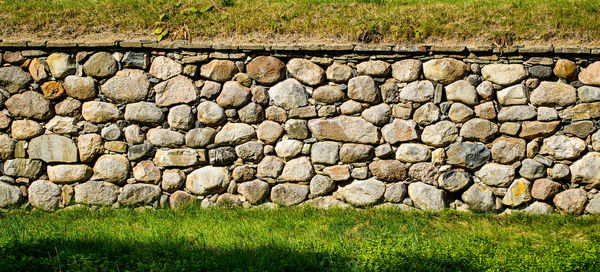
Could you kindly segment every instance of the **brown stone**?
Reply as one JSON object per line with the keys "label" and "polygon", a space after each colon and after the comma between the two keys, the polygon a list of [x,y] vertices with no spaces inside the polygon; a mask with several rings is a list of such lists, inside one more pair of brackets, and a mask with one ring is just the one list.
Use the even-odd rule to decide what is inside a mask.
{"label": "brown stone", "polygon": [[259,83],[269,85],[273,84],[281,80],[285,77],[285,64],[278,59],[270,56],[259,56],[251,60],[246,66],[246,70],[251,77]]}
{"label": "brown stone", "polygon": [[65,91],[61,83],[56,81],[49,81],[41,85],[41,89],[45,97],[51,100],[57,99],[61,97],[65,94]]}
{"label": "brown stone", "polygon": [[348,165],[336,165],[334,166],[330,166],[323,169],[323,172],[327,175],[334,181],[344,181],[349,179],[350,177],[350,170]]}
{"label": "brown stone", "polygon": [[230,80],[233,76],[237,70],[234,63],[229,60],[213,60],[206,64],[202,65],[200,73],[202,77],[210,79],[214,81],[223,82]]}
{"label": "brown stone", "polygon": [[557,130],[560,124],[560,121],[548,122],[531,121],[523,122],[519,136],[522,138],[531,139],[539,137],[543,137],[551,135]]}
{"label": "brown stone", "polygon": [[576,78],[577,76],[577,66],[573,61],[565,59],[559,59],[556,63],[556,64],[553,70],[554,74],[558,77],[567,79],[568,80],[572,80]]}
{"label": "brown stone", "polygon": [[558,183],[545,178],[543,179],[539,179],[535,181],[533,185],[531,194],[535,199],[543,201],[548,200],[553,197],[556,193],[558,193],[561,187],[562,186]]}
{"label": "brown stone", "polygon": [[396,160],[382,160],[380,161],[376,161],[369,164],[369,169],[373,175],[384,181],[391,182],[402,181],[406,179],[407,175],[408,169],[403,163]]}
{"label": "brown stone", "polygon": [[594,123],[593,121],[585,120],[587,121],[583,121],[575,122],[564,127],[563,130],[564,133],[571,134],[580,138],[584,138],[586,137],[595,131]]}
{"label": "brown stone", "polygon": [[554,197],[553,201],[556,207],[561,213],[576,214],[581,214],[585,208],[585,204],[587,200],[586,192],[580,188],[575,189],[570,189],[562,192],[558,194]]}
{"label": "brown stone", "polygon": [[584,84],[589,85],[596,85],[596,86],[600,85],[600,61],[596,61],[580,72],[578,77],[580,81]]}
{"label": "brown stone", "polygon": [[369,145],[357,144],[344,144],[340,150],[340,160],[345,163],[364,162],[370,160],[374,157],[375,152],[375,148]]}
{"label": "brown stone", "polygon": [[576,103],[577,98],[577,94],[576,89],[572,86],[564,83],[543,81],[539,86],[530,93],[530,100],[533,105],[536,106],[562,107],[571,105]]}
{"label": "brown stone", "polygon": [[591,103],[584,103],[578,104],[572,107],[559,111],[559,118],[566,119],[574,121],[593,119],[600,117],[600,102],[595,102]]}

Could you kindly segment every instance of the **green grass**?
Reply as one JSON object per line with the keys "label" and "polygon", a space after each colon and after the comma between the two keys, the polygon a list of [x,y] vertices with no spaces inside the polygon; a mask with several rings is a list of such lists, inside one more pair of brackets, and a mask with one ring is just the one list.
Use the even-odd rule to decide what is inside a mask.
{"label": "green grass", "polygon": [[[150,34],[155,28],[154,24],[163,13],[169,15],[164,21],[174,30],[186,25],[192,37],[198,39],[217,39],[246,42],[298,41],[319,42],[356,42],[359,32],[367,30],[373,31],[373,37],[380,42],[473,42],[489,44],[501,37],[513,37],[517,41],[527,41],[547,44],[551,42],[568,41],[570,45],[598,42],[600,37],[600,1],[592,0],[364,0],[108,0],[0,0],[0,35],[16,37],[23,33],[33,33],[45,37],[74,37],[91,33],[137,33]],[[202,13],[192,11],[201,9],[212,4],[212,9]]]}
{"label": "green grass", "polygon": [[0,215],[0,270],[7,271],[209,271],[507,271],[600,271],[600,217],[540,216],[515,215],[503,217],[487,214],[461,214],[447,211],[439,214],[425,213],[409,213],[390,210],[327,210],[295,209],[272,210],[207,210],[191,209],[174,212],[170,210],[137,211],[128,209],[75,210],[52,213],[16,211]]}

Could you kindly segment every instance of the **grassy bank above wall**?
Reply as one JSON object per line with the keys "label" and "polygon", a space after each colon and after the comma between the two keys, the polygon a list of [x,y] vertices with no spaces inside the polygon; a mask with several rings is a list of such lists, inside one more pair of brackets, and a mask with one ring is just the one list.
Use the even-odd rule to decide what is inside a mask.
{"label": "grassy bank above wall", "polygon": [[600,40],[600,2],[593,0],[413,0],[192,0],[32,0],[28,1],[10,0],[0,0],[0,35],[11,36],[22,33],[39,35],[43,37],[59,37],[70,38],[92,33],[106,33],[102,39],[111,40],[111,33],[124,33],[129,32],[151,34],[156,28],[156,22],[175,33],[187,32],[194,38],[205,39],[220,38],[226,40],[263,43],[277,40],[319,42],[323,40],[338,42],[354,42],[365,39],[383,42],[423,42],[465,41],[481,43],[509,43],[513,40],[524,40],[547,45],[551,42],[570,41],[569,45],[586,44]]}
{"label": "grassy bank above wall", "polygon": [[334,210],[330,211],[295,209],[261,210],[198,210],[192,209],[176,212],[169,210],[148,210],[143,212],[127,209],[103,209],[95,211],[75,210],[52,213],[14,211],[0,216],[0,271],[173,271],[177,270],[246,271],[521,271],[598,271],[600,267],[600,231],[600,217],[577,218],[561,215],[537,217],[518,215],[500,217],[489,214],[461,214],[446,211],[440,214],[402,212],[391,210]]}

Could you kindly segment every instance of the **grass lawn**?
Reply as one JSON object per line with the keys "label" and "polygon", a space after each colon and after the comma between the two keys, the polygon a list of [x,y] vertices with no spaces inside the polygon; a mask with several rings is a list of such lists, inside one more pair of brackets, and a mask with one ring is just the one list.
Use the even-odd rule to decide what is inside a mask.
{"label": "grass lawn", "polygon": [[[596,0],[359,0],[54,0],[0,0],[0,36],[11,37],[23,37],[23,33],[37,34],[44,37],[74,37],[91,33],[142,33],[150,36],[155,28],[154,24],[164,15],[161,25],[173,33],[189,33],[192,38],[247,42],[299,41],[318,42],[357,42],[360,33],[366,32],[374,42],[407,42],[416,43],[471,42],[488,44],[505,40],[547,44],[557,42],[569,45],[592,44],[600,40],[600,1]],[[101,35],[106,39],[110,39],[112,35]]]}
{"label": "grass lawn", "polygon": [[501,217],[489,214],[463,214],[447,211],[439,214],[425,213],[409,213],[392,210],[333,210],[327,211],[295,208],[272,210],[207,210],[191,209],[174,212],[170,210],[150,210],[142,212],[128,209],[75,210],[52,213],[16,211],[0,214],[0,271],[196,271],[200,270],[217,271],[484,271],[600,271],[600,217],[541,216],[535,217],[520,215]]}

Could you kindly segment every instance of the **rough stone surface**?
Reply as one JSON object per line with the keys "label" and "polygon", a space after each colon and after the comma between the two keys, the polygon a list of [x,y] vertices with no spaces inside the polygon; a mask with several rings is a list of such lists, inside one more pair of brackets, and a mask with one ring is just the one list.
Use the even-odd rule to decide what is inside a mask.
{"label": "rough stone surface", "polygon": [[86,165],[56,165],[52,166],[47,166],[47,173],[50,181],[55,183],[64,184],[69,184],[77,182],[82,182],[88,180],[92,175],[92,168]]}
{"label": "rough stone surface", "polygon": [[148,94],[150,85],[149,81],[145,74],[142,70],[129,69],[125,69],[115,73],[117,74],[101,86],[101,92],[109,98],[118,103],[127,103],[138,102],[144,100]]}
{"label": "rough stone surface", "polygon": [[266,199],[269,194],[269,186],[266,182],[258,180],[254,180],[252,181],[246,182],[239,184],[237,189],[240,194],[246,198],[249,202],[253,204],[257,204],[261,202]]}
{"label": "rough stone surface", "polygon": [[30,185],[28,189],[28,193],[29,203],[35,208],[47,211],[52,211],[58,209],[59,204],[60,200],[61,191],[59,186],[49,181],[45,180],[36,180]]}
{"label": "rough stone surface", "polygon": [[313,136],[320,140],[330,140],[348,142],[355,142],[367,144],[374,144],[379,142],[379,134],[377,128],[366,120],[358,117],[342,116],[329,119],[313,119],[308,122],[308,126]]}
{"label": "rough stone surface", "polygon": [[463,103],[469,105],[474,105],[478,104],[478,97],[476,89],[471,84],[464,80],[460,80],[446,86],[445,89],[446,98],[450,101],[454,101]]}
{"label": "rough stone surface", "polygon": [[271,190],[270,200],[279,205],[286,206],[291,206],[296,205],[307,199],[309,192],[309,187],[305,185],[301,185],[288,183],[280,184],[274,186]]}
{"label": "rough stone surface", "polygon": [[422,65],[421,61],[413,59],[407,59],[405,60],[398,61],[391,65],[392,73],[393,77],[400,82],[409,82],[417,80],[420,74],[422,69]]}
{"label": "rough stone surface", "polygon": [[558,194],[554,197],[553,202],[558,210],[562,213],[575,214],[580,214],[584,211],[585,205],[588,199],[584,190],[579,188],[577,189],[572,189],[566,190]]}
{"label": "rough stone surface", "polygon": [[294,182],[302,182],[309,181],[314,175],[314,169],[310,161],[307,157],[298,157],[300,158],[293,159],[285,163],[283,170],[280,176],[283,180]]}
{"label": "rough stone surface", "polygon": [[78,158],[78,153],[77,148],[71,139],[67,137],[53,134],[43,135],[30,140],[28,152],[30,158],[40,159],[46,162],[76,162]]}
{"label": "rough stone surface", "polygon": [[22,197],[22,193],[21,192],[17,186],[12,186],[3,182],[0,182],[0,208],[4,208],[8,206],[16,205],[20,202]]}
{"label": "rough stone surface", "polygon": [[570,85],[566,84],[555,82],[542,81],[538,87],[531,92],[530,97],[531,103],[535,106],[541,106],[562,107],[571,105],[576,103],[577,97],[576,89]]}
{"label": "rough stone surface", "polygon": [[503,85],[505,86],[514,84],[519,82],[526,77],[527,73],[523,65],[517,64],[492,64],[486,65],[480,70],[484,79],[496,84]]}
{"label": "rough stone surface", "polygon": [[318,65],[306,59],[295,58],[288,61],[287,65],[287,69],[289,74],[304,84],[313,86],[319,84],[324,81],[325,77],[325,71]]}
{"label": "rough stone surface", "polygon": [[469,209],[477,211],[490,211],[495,210],[496,206],[495,199],[493,192],[491,188],[483,184],[474,184],[462,194],[462,198],[465,203],[469,205]]}
{"label": "rough stone surface", "polygon": [[408,170],[406,166],[402,163],[396,160],[379,160],[381,161],[376,161],[369,164],[369,169],[374,176],[383,181],[390,182],[394,182],[403,181],[406,179]]}
{"label": "rough stone surface", "polygon": [[97,52],[88,58],[88,59],[83,65],[83,69],[86,75],[95,77],[104,78],[109,77],[113,75],[117,72],[118,68],[118,64],[114,58],[110,53],[106,52]]}
{"label": "rough stone surface", "polygon": [[423,72],[426,78],[431,80],[436,81],[442,84],[449,84],[461,78],[465,74],[467,66],[464,62],[455,59],[449,58],[445,58],[441,59],[435,59],[427,61],[423,65]]}
{"label": "rough stone surface", "polygon": [[427,145],[412,143],[402,143],[398,148],[396,152],[396,159],[405,162],[412,163],[417,162],[428,161],[431,157],[431,153]]}
{"label": "rough stone surface", "polygon": [[161,107],[169,106],[179,104],[184,104],[192,102],[196,100],[198,93],[192,81],[188,78],[182,75],[180,75],[175,77],[154,86],[154,91],[156,95],[155,103]]}
{"label": "rough stone surface", "polygon": [[208,63],[203,65],[202,66],[200,72],[200,76],[219,82],[224,82],[231,79],[237,70],[234,63],[229,60],[213,60]]}
{"label": "rough stone surface", "polygon": [[336,193],[340,195],[345,201],[351,205],[360,207],[373,205],[379,201],[383,196],[385,192],[386,188],[384,183],[378,180],[374,179],[368,179],[366,180],[356,180],[349,184],[339,189]]}
{"label": "rough stone surface", "polygon": [[430,81],[424,80],[419,81],[415,81],[410,83],[405,87],[401,91],[399,97],[403,100],[414,102],[427,102],[432,100],[434,93],[434,86]]}
{"label": "rough stone surface", "polygon": [[451,144],[446,152],[447,159],[446,160],[448,164],[465,167],[469,169],[474,169],[479,167],[486,163],[491,157],[491,152],[483,144],[475,142],[459,142],[457,143]]}
{"label": "rough stone surface", "polygon": [[449,121],[442,121],[428,126],[424,128],[421,137],[421,141],[426,144],[433,146],[439,147],[446,146],[450,144],[455,141],[458,136],[458,130],[455,125],[455,124]]}
{"label": "rough stone surface", "polygon": [[145,184],[126,184],[123,189],[117,200],[119,204],[126,206],[150,204],[156,200],[160,197],[161,191],[160,187],[155,185]]}
{"label": "rough stone surface", "polygon": [[508,187],[512,182],[515,176],[515,169],[509,165],[505,165],[494,163],[488,163],[482,167],[479,171],[475,172],[475,176],[477,176],[484,184],[495,187]]}
{"label": "rough stone surface", "polygon": [[246,70],[251,77],[258,82],[262,84],[271,85],[283,79],[285,75],[285,64],[278,59],[270,56],[259,56],[251,60],[246,66]]}
{"label": "rough stone surface", "polygon": [[186,189],[194,194],[198,195],[202,195],[220,193],[226,190],[230,182],[230,177],[229,173],[227,169],[223,167],[206,166],[199,169],[195,170],[188,175],[186,179]]}
{"label": "rough stone surface", "polygon": [[32,91],[27,91],[22,93],[11,96],[8,100],[6,100],[5,106],[12,115],[20,117],[37,119],[40,120],[45,120],[51,117],[50,102],[44,96],[39,93]]}
{"label": "rough stone surface", "polygon": [[293,79],[288,79],[279,83],[278,83],[269,89],[269,96],[275,105],[283,108],[287,110],[295,108],[302,107],[308,105],[308,101],[306,92],[303,86],[297,80]]}
{"label": "rough stone surface", "polygon": [[408,186],[408,195],[413,201],[417,207],[424,210],[437,211],[441,210],[446,207],[445,194],[443,190],[437,189],[433,186],[420,182],[412,183]]}
{"label": "rough stone surface", "polygon": [[373,104],[379,101],[380,95],[376,84],[374,80],[369,76],[364,75],[355,77],[349,80],[348,85],[348,91],[347,93],[348,97],[354,100]]}
{"label": "rough stone surface", "polygon": [[543,144],[540,150],[540,154],[547,154],[553,157],[557,160],[570,159],[575,159],[579,158],[581,153],[586,149],[586,145],[585,141],[575,137],[569,137],[562,135],[554,136],[544,139]]}
{"label": "rough stone surface", "polygon": [[253,127],[247,124],[241,123],[227,123],[215,136],[214,143],[220,145],[237,145],[246,142],[256,136],[255,131]]}
{"label": "rough stone surface", "polygon": [[28,84],[33,80],[32,76],[20,68],[16,66],[9,66],[7,67],[0,67],[0,87],[5,89],[11,93],[15,93],[22,89],[25,89]]}

